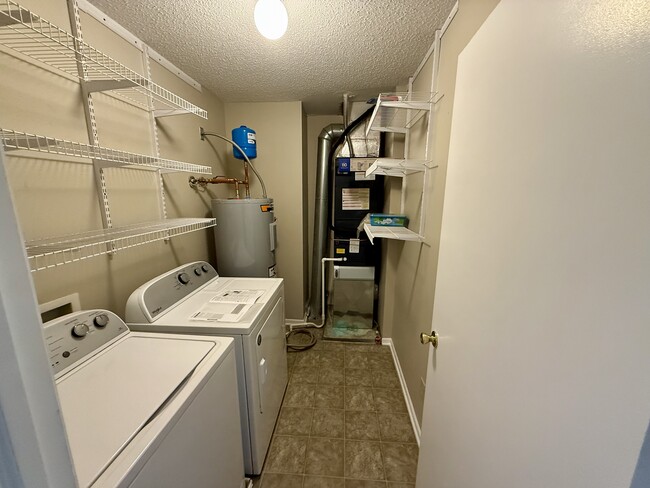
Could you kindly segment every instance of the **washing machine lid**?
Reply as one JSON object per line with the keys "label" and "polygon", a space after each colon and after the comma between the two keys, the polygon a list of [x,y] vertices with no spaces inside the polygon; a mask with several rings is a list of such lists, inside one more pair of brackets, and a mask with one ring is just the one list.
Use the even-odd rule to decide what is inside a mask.
{"label": "washing machine lid", "polygon": [[132,333],[58,379],[57,386],[62,414],[66,427],[72,457],[80,486],[85,487],[92,484],[165,403],[181,386],[217,343],[211,339],[152,337]]}
{"label": "washing machine lid", "polygon": [[[248,335],[253,331],[259,322],[259,318],[265,315],[272,307],[283,290],[283,280],[279,278],[225,278],[219,277],[155,319],[152,324],[152,329],[133,324],[137,329],[180,333],[203,334]],[[259,291],[259,293],[245,293],[248,298],[260,295],[253,301],[230,301],[219,299],[233,292],[251,292]]]}

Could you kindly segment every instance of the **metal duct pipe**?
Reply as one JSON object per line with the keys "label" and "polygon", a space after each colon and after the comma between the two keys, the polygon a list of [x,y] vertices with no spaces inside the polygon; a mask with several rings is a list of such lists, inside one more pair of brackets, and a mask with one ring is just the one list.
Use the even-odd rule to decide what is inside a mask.
{"label": "metal duct pipe", "polygon": [[328,185],[330,174],[329,154],[332,146],[343,134],[344,128],[342,124],[330,124],[321,131],[318,140],[317,167],[316,194],[315,198],[313,247],[311,271],[310,297],[308,307],[308,320],[314,320],[320,316],[320,305],[319,300],[321,293],[321,260],[326,256],[328,225],[327,221],[328,217],[329,200]]}

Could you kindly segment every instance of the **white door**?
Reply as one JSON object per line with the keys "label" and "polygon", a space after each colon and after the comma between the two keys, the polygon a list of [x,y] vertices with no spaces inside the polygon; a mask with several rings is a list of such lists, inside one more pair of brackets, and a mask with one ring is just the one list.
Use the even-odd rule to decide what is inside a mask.
{"label": "white door", "polygon": [[502,0],[459,58],[433,324],[440,336],[439,346],[430,355],[417,488],[629,488],[650,416],[650,11],[645,0]]}

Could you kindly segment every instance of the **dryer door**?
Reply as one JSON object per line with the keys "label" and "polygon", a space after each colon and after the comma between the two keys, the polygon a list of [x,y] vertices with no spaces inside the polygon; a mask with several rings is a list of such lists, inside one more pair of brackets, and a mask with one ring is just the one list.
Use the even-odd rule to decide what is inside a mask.
{"label": "dryer door", "polygon": [[284,393],[288,378],[285,335],[284,330],[284,299],[280,297],[256,337],[256,359],[259,396],[259,413],[268,418],[264,421],[264,429],[272,432]]}

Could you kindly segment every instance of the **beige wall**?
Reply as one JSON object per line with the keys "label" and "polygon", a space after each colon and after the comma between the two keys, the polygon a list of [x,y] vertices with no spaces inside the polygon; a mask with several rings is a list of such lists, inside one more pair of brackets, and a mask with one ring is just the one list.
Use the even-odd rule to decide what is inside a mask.
{"label": "beige wall", "polygon": [[[307,240],[307,230],[303,224],[303,173],[304,169],[303,144],[303,112],[301,102],[267,102],[263,103],[225,103],[225,124],[228,137],[232,128],[245,125],[256,131],[257,139],[257,158],[253,163],[263,178],[267,189],[268,196],[274,200],[275,214],[277,221],[277,243],[276,256],[278,276],[285,279],[286,311],[287,318],[302,319],[304,303],[306,298],[304,254]],[[242,165],[229,155],[229,174],[241,174]],[[252,197],[259,197],[261,193],[259,184],[253,176]]]}
{"label": "beige wall", "polygon": [[[445,96],[436,105],[430,128],[425,119],[411,130],[408,151],[411,158],[424,157],[427,137],[433,129],[433,138],[430,142],[430,157],[439,167],[430,172],[430,179],[426,189],[427,196],[424,243],[389,241],[383,262],[385,287],[380,315],[384,319],[383,328],[384,334],[392,338],[418,418],[421,422],[427,366],[428,348],[419,344],[419,333],[430,331],[434,296],[445,181],[454,96],[457,61],[459,54],[496,5],[499,0],[461,0],[458,12],[441,40],[439,74],[437,91]],[[415,174],[406,180],[406,213],[414,224],[419,217],[420,199],[423,179]],[[433,56],[426,63],[413,85],[413,91],[430,91],[433,66]],[[389,208],[395,212],[400,207],[393,197]]]}
{"label": "beige wall", "polygon": [[[211,229],[174,238],[169,243],[159,242],[119,252],[113,256],[101,256],[33,274],[39,303],[79,291],[82,308],[108,308],[123,316],[126,298],[140,284],[158,274],[188,261],[200,259],[211,260]],[[58,161],[44,155],[23,152],[10,154],[6,164],[15,206],[24,236],[30,239],[98,229],[102,226],[92,167],[88,160]],[[48,70],[10,51],[1,51],[0,56],[0,127],[88,143],[79,82],[56,71]],[[208,111],[208,121],[189,114],[161,119],[158,123],[161,157],[213,166],[214,173],[223,173],[223,149],[216,152],[199,138],[199,125],[216,132],[224,131],[224,111],[222,102],[208,91],[199,92],[153,62],[152,78],[156,82]],[[153,155],[151,132],[146,112],[107,94],[96,94],[94,98],[100,142],[104,146]],[[157,219],[159,215],[155,172],[128,169],[112,169],[106,174],[113,221],[116,226]],[[187,184],[188,173],[164,175],[168,217],[202,217],[210,215],[208,194],[191,190]],[[82,29],[85,40],[135,70],[142,72],[141,52],[86,15],[82,15]],[[70,30],[65,0],[29,0],[20,3],[66,30]],[[225,189],[218,189],[221,195],[226,196]]]}

